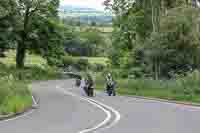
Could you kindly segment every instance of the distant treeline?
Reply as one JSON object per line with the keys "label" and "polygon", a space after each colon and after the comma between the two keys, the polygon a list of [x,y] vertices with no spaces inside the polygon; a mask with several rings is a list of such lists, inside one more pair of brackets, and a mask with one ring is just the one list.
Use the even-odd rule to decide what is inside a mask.
{"label": "distant treeline", "polygon": [[78,26],[82,24],[90,24],[88,25],[92,24],[96,25],[100,25],[107,26],[105,25],[109,26],[112,25],[112,17],[110,16],[75,16],[71,17],[73,16],[68,16],[67,18],[63,18],[63,21],[68,24],[71,25],[78,25]]}
{"label": "distant treeline", "polygon": [[82,11],[75,11],[71,10],[73,11],[60,11],[59,15],[64,21],[65,19],[65,23],[78,25],[81,24],[90,24],[94,23],[98,25],[111,25],[112,23],[112,21],[113,17],[111,13],[107,13],[99,11],[86,11],[88,10]]}

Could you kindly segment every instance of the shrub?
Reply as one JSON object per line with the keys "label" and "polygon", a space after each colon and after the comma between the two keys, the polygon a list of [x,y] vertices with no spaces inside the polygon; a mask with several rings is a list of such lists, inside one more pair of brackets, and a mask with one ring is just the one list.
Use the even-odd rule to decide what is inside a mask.
{"label": "shrub", "polygon": [[90,69],[95,72],[101,72],[107,67],[105,65],[96,63],[91,65],[90,64]]}
{"label": "shrub", "polygon": [[72,65],[76,64],[76,60],[70,56],[64,56],[62,60],[63,60],[62,63],[63,61],[63,66],[66,67],[70,65]]}
{"label": "shrub", "polygon": [[6,76],[0,79],[0,85],[1,83],[0,90],[0,114],[4,114],[12,112],[15,113],[23,110],[29,106],[31,106],[32,102],[31,93],[28,88],[28,84],[27,83],[23,81],[19,81],[15,79],[13,75],[9,75],[11,76]]}
{"label": "shrub", "polygon": [[53,66],[58,66],[59,67],[63,65],[62,60],[57,58],[52,57],[48,57],[47,60],[48,65]]}
{"label": "shrub", "polygon": [[128,73],[129,77],[134,78],[142,78],[144,74],[144,71],[143,73],[142,68],[136,67],[132,68],[131,68]]}
{"label": "shrub", "polygon": [[89,63],[88,59],[86,59],[82,58],[78,60],[76,64],[76,67],[80,70],[87,70],[88,66],[89,68]]}

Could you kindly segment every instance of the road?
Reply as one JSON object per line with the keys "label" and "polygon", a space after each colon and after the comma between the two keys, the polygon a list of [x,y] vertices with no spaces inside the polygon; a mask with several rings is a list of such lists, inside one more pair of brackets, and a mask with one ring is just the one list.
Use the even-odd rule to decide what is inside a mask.
{"label": "road", "polygon": [[62,80],[58,81],[50,81],[33,83],[33,91],[39,104],[38,108],[30,111],[19,117],[4,121],[0,121],[0,131],[3,133],[199,133],[200,129],[199,122],[200,124],[200,108],[196,107],[175,104],[149,100],[140,99],[131,97],[119,96],[113,97],[109,97],[102,93],[98,92],[94,98],[90,99],[84,96],[82,92],[73,86],[74,82],[73,80]]}

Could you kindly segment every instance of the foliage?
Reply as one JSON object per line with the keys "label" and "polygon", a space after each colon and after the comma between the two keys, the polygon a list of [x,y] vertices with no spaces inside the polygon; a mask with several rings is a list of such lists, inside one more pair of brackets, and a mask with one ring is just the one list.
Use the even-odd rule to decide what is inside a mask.
{"label": "foliage", "polygon": [[77,60],[72,57],[67,55],[62,58],[63,62],[63,66],[66,67],[70,66],[71,65],[75,64],[76,61]]}
{"label": "foliage", "polygon": [[107,47],[107,45],[105,41],[106,37],[101,34],[101,31],[96,28],[85,28],[80,31],[73,31],[72,33],[73,37],[72,38],[65,41],[65,49],[67,53],[73,56],[86,56],[91,57],[104,56],[107,51],[106,51],[105,47]]}
{"label": "foliage", "polygon": [[1,33],[0,40],[1,48],[5,50],[5,47],[9,47],[10,44],[15,45],[14,48],[17,46],[16,51],[17,51],[16,56],[16,64],[18,68],[23,68],[27,49],[29,50],[33,50],[45,57],[49,56],[53,56],[55,58],[61,54],[62,48],[63,33],[62,28],[59,24],[57,9],[59,6],[59,0],[33,0],[35,1],[29,0],[10,0],[6,1],[4,0],[0,2],[0,10],[4,10],[4,7],[8,7],[5,12],[5,14],[0,15],[0,20],[1,18],[0,25]]}
{"label": "foliage", "polygon": [[[34,54],[28,53],[26,55],[25,63],[26,67],[34,66],[43,67],[47,65],[47,61],[43,58],[40,56]],[[0,63],[2,63],[8,66],[12,66],[16,64],[16,60],[15,62],[16,56],[16,52],[14,50],[10,50],[6,52],[5,53],[6,57],[4,58],[0,58]]]}
{"label": "foliage", "polygon": [[173,75],[186,73],[194,69],[199,69],[199,40],[200,36],[199,31],[199,14],[198,16],[199,9],[191,6],[194,1],[186,0],[178,0],[174,1],[168,0],[138,0],[134,1],[128,0],[115,0],[112,4],[110,0],[108,0],[104,3],[113,10],[115,14],[114,23],[114,28],[113,35],[112,39],[113,43],[109,58],[111,59],[113,67],[123,69],[125,72],[121,75],[128,75],[136,78],[141,77],[152,77],[155,79],[160,79],[173,78]]}
{"label": "foliage", "polygon": [[146,66],[149,66],[155,79],[162,77],[171,77],[170,73],[177,73],[181,74],[194,69],[198,69],[200,60],[199,49],[200,44],[199,42],[200,36],[199,31],[196,27],[200,24],[198,20],[199,15],[198,14],[198,9],[188,8],[179,8],[168,12],[168,14],[164,16],[161,20],[160,33],[155,33],[151,35],[150,39],[147,40],[143,50],[144,55],[143,60],[146,64]]}
{"label": "foliage", "polygon": [[[183,76],[179,75],[176,80],[155,80],[142,78],[140,79],[123,79],[117,78],[117,91],[119,94],[128,95],[132,95],[143,96],[148,97],[165,99],[172,100],[184,101],[195,102],[199,103],[200,101],[199,97],[200,95],[199,87],[200,73],[197,69],[191,73],[188,73],[187,76]],[[101,90],[105,88],[105,81],[104,74],[97,74],[95,82],[97,89]]]}
{"label": "foliage", "polygon": [[14,19],[16,18],[12,16],[15,14],[15,13],[13,9],[13,8],[15,5],[14,0],[2,0],[0,3],[0,56],[2,57],[6,56],[4,54],[5,50],[6,50],[12,46],[12,42],[14,45],[13,39],[14,39],[12,26],[14,25]]}
{"label": "foliage", "polygon": [[88,59],[80,58],[77,62],[76,67],[80,70],[87,70],[89,65],[89,63]]}
{"label": "foliage", "polygon": [[63,66],[65,68],[69,68],[70,67],[77,70],[81,71],[85,71],[89,68],[90,64],[87,58],[75,58],[71,56],[65,55],[67,56],[64,56],[62,60]]}
{"label": "foliage", "polygon": [[101,72],[107,67],[103,64],[100,64],[96,63],[94,64],[90,64],[89,69],[95,72]]}
{"label": "foliage", "polygon": [[[0,60],[2,62],[7,64],[1,64],[0,62],[0,85],[1,83],[0,92],[0,115],[3,114],[7,114],[12,112],[15,113],[22,111],[30,107],[31,107],[32,103],[31,91],[29,87],[28,88],[30,81],[41,80],[57,79],[61,78],[61,76],[57,70],[56,68],[49,67],[41,57],[38,57],[33,55],[29,55],[26,57],[31,57],[26,60],[27,67],[23,69],[18,69],[14,66],[14,51],[10,52],[9,51],[8,57]],[[9,54],[12,53],[11,55]]]}
{"label": "foliage", "polygon": [[16,80],[15,79],[12,74],[8,76],[1,76],[0,83],[1,83],[0,92],[0,114],[4,114],[12,112],[15,113],[22,111],[28,107],[30,107],[32,103],[31,93],[30,92],[26,83],[24,82],[20,82]]}

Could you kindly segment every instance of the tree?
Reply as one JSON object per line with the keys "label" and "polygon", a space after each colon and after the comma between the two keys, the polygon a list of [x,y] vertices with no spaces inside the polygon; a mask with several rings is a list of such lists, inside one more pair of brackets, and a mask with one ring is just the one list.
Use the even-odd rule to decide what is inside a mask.
{"label": "tree", "polygon": [[164,16],[161,19],[160,27],[160,31],[151,35],[151,37],[144,43],[146,44],[143,49],[144,56],[142,60],[146,62],[147,66],[151,67],[151,71],[154,78],[157,79],[163,77],[171,77],[170,73],[180,74],[196,69],[200,68],[199,64],[200,62],[200,47],[199,38],[200,40],[199,27],[200,23],[199,18],[199,9],[188,7],[181,7],[183,8],[172,9]]}
{"label": "tree", "polygon": [[136,67],[140,67],[142,72],[144,72],[149,75],[150,75],[156,79],[163,77],[169,77],[169,73],[172,71],[178,73],[189,71],[191,67],[191,69],[195,69],[199,67],[198,63],[199,61],[199,40],[199,35],[198,31],[199,27],[198,21],[199,23],[198,9],[195,9],[193,5],[198,4],[198,0],[138,0],[134,1],[130,0],[114,0],[112,4],[109,0],[107,0],[105,3],[108,7],[112,9],[115,14],[114,22],[113,43],[113,51],[110,56],[113,63],[124,69],[130,69]]}
{"label": "tree", "polygon": [[14,43],[13,41],[14,37],[13,33],[12,30],[13,32],[13,27],[15,20],[14,13],[15,15],[15,10],[13,10],[15,6],[15,4],[14,0],[3,0],[1,1],[0,2],[0,56],[5,56],[4,53],[4,51],[10,47],[10,44]]}
{"label": "tree", "polygon": [[93,27],[97,26],[97,24],[94,20],[93,22],[92,20],[91,25]]}
{"label": "tree", "polygon": [[[33,33],[37,34],[37,26],[34,30],[33,27],[32,27],[35,22],[36,21],[40,21],[40,19],[44,20],[49,18],[53,18],[57,17],[57,9],[59,5],[59,0],[16,0],[16,7],[18,21],[17,22],[17,26],[15,27],[15,31],[17,34],[18,39],[17,40],[17,45],[16,64],[17,68],[23,68],[24,66],[24,61],[26,53],[26,51],[28,47],[27,45],[30,44],[31,38],[30,36],[34,34],[31,33]],[[32,18],[36,18],[39,20],[34,19]]]}
{"label": "tree", "polygon": [[99,29],[93,28],[89,28],[85,30],[86,31],[81,32],[80,36],[83,42],[84,42],[84,46],[89,49],[90,49],[89,54],[89,56],[95,56],[104,55],[105,51],[106,51],[105,49],[106,45],[104,36],[101,35],[101,31],[97,30]]}

